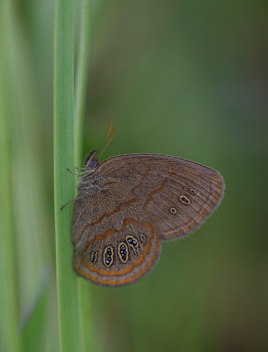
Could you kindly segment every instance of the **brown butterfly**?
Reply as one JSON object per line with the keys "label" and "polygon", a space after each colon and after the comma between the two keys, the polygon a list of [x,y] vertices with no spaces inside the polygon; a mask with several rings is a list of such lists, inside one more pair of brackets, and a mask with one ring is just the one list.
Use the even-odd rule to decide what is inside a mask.
{"label": "brown butterfly", "polygon": [[206,166],[187,160],[171,156],[155,154],[129,154],[112,157],[102,162],[98,162],[100,157],[114,135],[114,129],[111,139],[107,142],[111,129],[111,125],[102,151],[98,157],[94,157],[99,150],[92,150],[85,159],[83,172],[77,174],[82,176],[77,184],[78,194],[74,200],[71,237],[74,249],[73,262],[73,268],[77,274],[97,284],[115,287],[133,283],[146,274],[155,264],[158,260],[161,246],[161,240],[172,240],[189,234],[201,225],[220,203],[224,192],[224,182],[220,173]]}

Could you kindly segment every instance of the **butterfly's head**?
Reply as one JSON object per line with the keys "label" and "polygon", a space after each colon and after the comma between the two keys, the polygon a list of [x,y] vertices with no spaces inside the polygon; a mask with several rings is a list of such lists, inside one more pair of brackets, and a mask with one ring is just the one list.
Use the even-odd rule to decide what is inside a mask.
{"label": "butterfly's head", "polygon": [[100,151],[100,149],[95,150],[94,148],[88,155],[87,155],[84,161],[84,166],[87,171],[95,170],[96,168],[99,164],[99,158],[96,158],[94,157],[96,153]]}

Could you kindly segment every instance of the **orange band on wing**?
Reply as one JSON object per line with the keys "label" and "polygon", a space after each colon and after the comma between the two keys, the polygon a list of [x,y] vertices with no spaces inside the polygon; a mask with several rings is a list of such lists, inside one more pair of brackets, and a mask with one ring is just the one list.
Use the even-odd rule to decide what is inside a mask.
{"label": "orange band on wing", "polygon": [[[141,225],[145,226],[149,228],[151,233],[150,234],[149,239],[146,246],[144,251],[137,261],[132,264],[125,269],[120,271],[110,271],[99,269],[89,264],[85,259],[83,254],[85,253],[87,248],[89,247],[88,245],[81,255],[82,257],[82,262],[84,266],[85,266],[91,271],[99,273],[100,275],[113,276],[121,276],[131,271],[132,271],[133,267],[134,267],[140,264],[143,260],[145,256],[149,251],[151,247],[151,239],[153,238],[154,234],[154,230],[151,224],[147,223],[141,223]],[[136,221],[137,220],[131,219],[129,219],[124,222],[122,227],[119,231],[117,230],[111,230],[107,231],[107,233],[103,235],[100,235],[93,239],[89,244],[94,242],[95,240],[104,238],[115,232],[121,232],[125,226],[127,226],[130,222],[135,224],[136,225],[140,224]]]}
{"label": "orange band on wing", "polygon": [[149,268],[153,263],[155,260],[157,256],[159,245],[159,239],[157,236],[156,250],[153,256],[146,266],[141,270],[134,276],[130,278],[125,279],[121,281],[112,281],[99,279],[94,277],[87,273],[83,271],[78,267],[76,258],[75,256],[74,262],[75,268],[78,273],[80,273],[80,275],[84,276],[96,282],[104,285],[108,285],[113,286],[126,284],[136,280],[149,269]]}
{"label": "orange band on wing", "polygon": [[161,190],[164,186],[165,184],[168,180],[173,174],[177,174],[177,172],[175,171],[171,171],[173,172],[170,172],[168,176],[167,176],[159,187],[159,188],[153,190],[149,195],[146,201],[143,206],[146,207],[149,202],[152,198],[154,194]]}
{"label": "orange band on wing", "polygon": [[[128,273],[132,271],[134,267],[142,263],[146,254],[150,251],[151,247],[151,240],[154,236],[154,230],[151,224],[147,223],[141,223],[141,225],[148,227],[150,229],[150,233],[149,240],[145,249],[143,253],[136,262],[129,266],[125,269],[118,272],[114,271],[109,271],[98,269],[92,266],[87,262],[82,253],[82,264],[86,267],[91,271],[96,272],[102,275],[114,277],[118,277]],[[101,284],[114,285],[122,284],[134,281],[148,269],[152,264],[156,258],[158,252],[159,244],[159,239],[157,235],[156,249],[153,256],[146,266],[133,277],[120,281],[114,281],[104,280],[96,278],[82,270],[78,266],[76,257],[74,258],[74,262],[75,270],[81,275]],[[88,249],[89,245],[93,243],[96,240],[102,239],[119,230],[109,230],[106,234],[98,236],[89,243],[83,253]],[[135,224],[139,224],[136,220],[132,219],[127,219],[123,224],[121,231],[127,224],[131,222]]]}
{"label": "orange band on wing", "polygon": [[114,210],[108,213],[103,214],[99,219],[91,223],[90,226],[94,226],[94,225],[99,223],[105,218],[103,217],[108,217],[119,211],[121,209],[122,205],[126,205],[137,201],[139,199],[135,198],[133,198],[125,202],[121,202]]}

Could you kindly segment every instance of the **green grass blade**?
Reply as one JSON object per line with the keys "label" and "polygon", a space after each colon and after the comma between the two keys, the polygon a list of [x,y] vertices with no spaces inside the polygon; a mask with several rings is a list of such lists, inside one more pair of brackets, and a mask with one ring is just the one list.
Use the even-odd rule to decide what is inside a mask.
{"label": "green grass blade", "polygon": [[66,206],[61,212],[60,207],[68,201],[74,198],[74,181],[73,176],[66,171],[67,167],[73,168],[74,164],[74,61],[74,50],[73,43],[74,21],[73,0],[56,0],[55,25],[54,81],[54,174],[55,208],[56,244],[57,272],[58,306],[59,314],[60,336],[61,351],[68,352],[79,351],[78,324],[77,291],[77,279],[71,267],[72,257],[72,247],[70,239],[71,227],[71,207]]}
{"label": "green grass blade", "polygon": [[30,352],[44,352],[46,347],[45,340],[45,333],[47,320],[46,318],[49,311],[48,301],[49,291],[50,267],[44,267],[43,273],[40,279],[39,287],[38,288],[35,297],[26,311],[22,320],[21,340],[25,351]]}
{"label": "green grass blade", "polygon": [[18,294],[16,266],[16,251],[14,235],[11,197],[11,174],[10,127],[10,106],[11,102],[8,95],[10,78],[9,73],[10,52],[9,49],[9,32],[10,20],[9,5],[8,1],[0,1],[0,101],[0,160],[1,164],[0,183],[0,232],[0,303],[0,338],[3,351],[20,352],[19,333]]}
{"label": "green grass blade", "polygon": [[[90,0],[81,0],[81,15],[80,38],[78,57],[78,61],[76,79],[75,104],[75,165],[80,167],[81,154],[83,117],[84,115],[85,98],[89,56],[90,48],[90,34],[91,18]],[[93,343],[92,320],[90,294],[90,283],[84,280],[80,279],[78,283],[79,320],[80,334],[80,342],[81,350],[85,352],[93,351]]]}
{"label": "green grass blade", "polygon": [[0,93],[2,102],[0,105],[0,136],[1,144],[0,161],[3,166],[1,173],[0,182],[1,185],[0,190],[0,220],[1,224],[0,239],[0,285],[1,289],[0,296],[1,303],[0,316],[0,334],[3,351],[20,351],[18,338],[19,334],[18,323],[18,307],[16,265],[16,251],[12,221],[11,189],[10,160],[10,151],[8,122],[8,113],[6,110],[5,102],[3,105],[3,96],[2,83],[7,81],[3,80],[3,76],[0,72]]}
{"label": "green grass blade", "polygon": [[81,16],[80,37],[78,57],[77,70],[76,74],[75,97],[75,162],[79,167],[81,155],[81,147],[82,143],[81,139],[82,135],[83,117],[84,113],[86,90],[86,86],[88,69],[90,46],[90,27],[91,23],[90,18],[91,13],[90,8],[90,0],[81,0]]}

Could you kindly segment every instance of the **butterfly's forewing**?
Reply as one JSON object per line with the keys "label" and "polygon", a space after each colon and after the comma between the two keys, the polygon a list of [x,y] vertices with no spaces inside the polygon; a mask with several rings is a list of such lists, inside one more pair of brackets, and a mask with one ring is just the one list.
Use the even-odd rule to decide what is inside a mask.
{"label": "butterfly's forewing", "polygon": [[139,199],[119,182],[112,180],[107,180],[100,175],[99,181],[97,187],[90,190],[88,194],[82,192],[75,201],[73,213],[72,236],[72,240],[74,248],[74,255],[73,262],[74,270],[81,276],[98,284],[110,286],[114,287],[132,283],[141,278],[153,265],[157,261],[160,250],[160,241],[156,228],[150,221],[148,217],[144,212]]}
{"label": "butterfly's forewing", "polygon": [[119,183],[139,199],[143,209],[157,229],[161,239],[171,239],[188,234],[201,225],[206,219],[216,208],[222,199],[224,191],[224,182],[222,177],[218,172],[213,169],[200,164],[179,158],[169,156],[154,154],[130,154],[113,157],[103,162],[100,167],[100,172],[106,180],[113,180]]}

